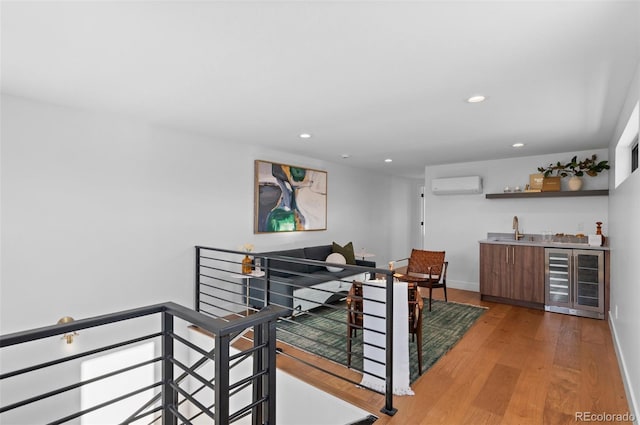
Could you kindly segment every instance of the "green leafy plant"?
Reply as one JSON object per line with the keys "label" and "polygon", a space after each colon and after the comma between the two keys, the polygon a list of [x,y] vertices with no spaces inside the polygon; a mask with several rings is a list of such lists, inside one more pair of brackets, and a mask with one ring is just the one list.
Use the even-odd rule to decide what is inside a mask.
{"label": "green leafy plant", "polygon": [[538,171],[546,177],[553,176],[553,175],[563,177],[572,176],[576,176],[580,177],[586,174],[590,176],[595,176],[601,172],[610,168],[608,161],[597,161],[597,157],[594,153],[590,158],[588,157],[578,163],[577,156],[573,157],[570,162],[564,164],[558,161],[556,164],[550,164],[546,167],[538,167]]}

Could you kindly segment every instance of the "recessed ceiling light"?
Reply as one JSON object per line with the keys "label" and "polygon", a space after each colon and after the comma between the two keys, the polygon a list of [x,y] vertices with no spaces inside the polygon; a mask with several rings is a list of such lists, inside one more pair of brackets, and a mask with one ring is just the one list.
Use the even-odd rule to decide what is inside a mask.
{"label": "recessed ceiling light", "polygon": [[525,146],[525,144],[523,143],[515,143],[511,146],[515,148],[520,148]]}
{"label": "recessed ceiling light", "polygon": [[384,162],[389,163],[393,162],[392,161],[392,159],[388,158],[384,160]]}
{"label": "recessed ceiling light", "polygon": [[486,98],[485,96],[481,95],[476,95],[467,99],[467,102],[470,103],[476,103],[483,102]]}
{"label": "recessed ceiling light", "polygon": [[350,155],[345,153],[346,154],[343,154],[340,156],[344,159],[350,158]]}
{"label": "recessed ceiling light", "polygon": [[307,133],[302,133],[298,136],[303,139],[308,139],[312,137],[311,134]]}

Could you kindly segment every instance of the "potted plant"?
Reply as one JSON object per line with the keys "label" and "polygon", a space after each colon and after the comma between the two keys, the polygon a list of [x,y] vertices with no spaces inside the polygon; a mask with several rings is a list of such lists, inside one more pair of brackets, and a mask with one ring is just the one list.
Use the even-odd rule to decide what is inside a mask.
{"label": "potted plant", "polygon": [[538,171],[543,174],[545,179],[555,177],[558,181],[558,191],[559,189],[559,179],[565,177],[570,177],[568,184],[569,189],[573,191],[579,190],[582,186],[582,181],[581,177],[585,174],[592,176],[596,176],[601,172],[610,168],[607,160],[603,161],[598,161],[595,153],[590,158],[588,157],[578,163],[576,155],[569,162],[564,164],[558,161],[556,164],[550,164],[546,167],[538,167]]}

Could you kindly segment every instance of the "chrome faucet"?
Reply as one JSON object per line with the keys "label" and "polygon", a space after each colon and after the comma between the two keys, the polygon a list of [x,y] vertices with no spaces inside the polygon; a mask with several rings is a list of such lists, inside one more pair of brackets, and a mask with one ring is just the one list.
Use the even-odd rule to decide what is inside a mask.
{"label": "chrome faucet", "polygon": [[514,236],[515,240],[519,240],[523,238],[525,236],[519,232],[519,223],[517,215],[516,217],[515,215],[513,219],[513,223],[512,227],[515,231]]}

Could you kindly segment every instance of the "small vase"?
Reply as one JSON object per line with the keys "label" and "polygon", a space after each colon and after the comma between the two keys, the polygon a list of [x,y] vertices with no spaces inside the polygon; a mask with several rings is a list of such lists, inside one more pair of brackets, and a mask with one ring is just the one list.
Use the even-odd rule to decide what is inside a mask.
{"label": "small vase", "polygon": [[247,255],[246,254],[242,261],[242,274],[251,274],[252,270],[252,262],[251,258]]}
{"label": "small vase", "polygon": [[571,191],[578,191],[582,188],[583,182],[582,178],[577,176],[572,176],[568,181],[568,189]]}

